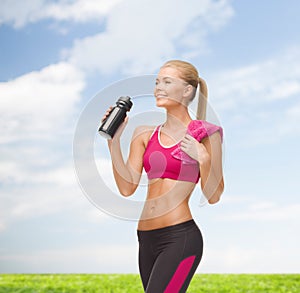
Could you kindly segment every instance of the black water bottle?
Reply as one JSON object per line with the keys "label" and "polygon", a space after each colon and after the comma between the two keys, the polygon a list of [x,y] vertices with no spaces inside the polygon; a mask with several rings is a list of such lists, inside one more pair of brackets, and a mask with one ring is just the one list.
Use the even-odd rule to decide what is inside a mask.
{"label": "black water bottle", "polygon": [[131,108],[133,104],[128,96],[124,97],[122,96],[117,100],[116,105],[111,111],[108,116],[102,123],[102,124],[99,129],[99,134],[108,139],[112,139],[115,133],[124,120],[126,116],[126,112],[130,111]]}

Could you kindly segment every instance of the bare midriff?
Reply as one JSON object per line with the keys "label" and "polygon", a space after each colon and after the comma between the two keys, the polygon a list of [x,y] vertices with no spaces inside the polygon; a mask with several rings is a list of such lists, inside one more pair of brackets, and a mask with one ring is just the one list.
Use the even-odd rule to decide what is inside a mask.
{"label": "bare midriff", "polygon": [[192,219],[192,215],[189,206],[189,199],[195,186],[195,183],[184,181],[179,181],[166,178],[160,178],[149,180],[147,196],[141,216],[138,225],[138,230],[151,230],[165,227],[178,224]]}

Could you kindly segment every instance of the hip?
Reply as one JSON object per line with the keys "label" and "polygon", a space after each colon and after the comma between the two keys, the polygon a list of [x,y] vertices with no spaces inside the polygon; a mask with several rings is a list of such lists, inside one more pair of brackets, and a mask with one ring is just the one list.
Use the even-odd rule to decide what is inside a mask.
{"label": "hip", "polygon": [[137,234],[139,242],[158,242],[169,241],[172,239],[181,239],[186,236],[199,238],[202,243],[202,234],[198,226],[193,219],[188,220],[177,224],[164,227],[155,229],[147,230],[137,230]]}

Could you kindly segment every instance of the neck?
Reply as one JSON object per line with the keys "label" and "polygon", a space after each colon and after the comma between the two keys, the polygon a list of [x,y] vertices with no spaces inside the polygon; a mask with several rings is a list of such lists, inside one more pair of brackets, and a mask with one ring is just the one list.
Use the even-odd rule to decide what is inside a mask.
{"label": "neck", "polygon": [[167,110],[167,118],[165,124],[164,122],[164,127],[171,130],[173,129],[178,130],[187,127],[189,123],[192,119],[190,116],[186,107],[182,107],[182,108],[179,109],[179,108],[171,110]]}

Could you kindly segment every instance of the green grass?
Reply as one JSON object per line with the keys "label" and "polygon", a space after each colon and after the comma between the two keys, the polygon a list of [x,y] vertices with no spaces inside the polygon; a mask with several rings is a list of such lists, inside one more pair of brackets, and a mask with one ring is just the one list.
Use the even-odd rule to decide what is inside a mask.
{"label": "green grass", "polygon": [[[107,293],[136,293],[143,292],[141,282],[139,276],[134,274],[56,274],[52,275],[20,274],[0,274],[0,293],[39,293],[43,292],[52,293],[77,293],[81,292],[92,293]],[[264,293],[268,292],[273,293],[296,293],[300,292],[300,274],[196,274],[191,282],[188,293],[200,293],[204,292],[215,293],[235,293],[239,292],[244,293]]]}

